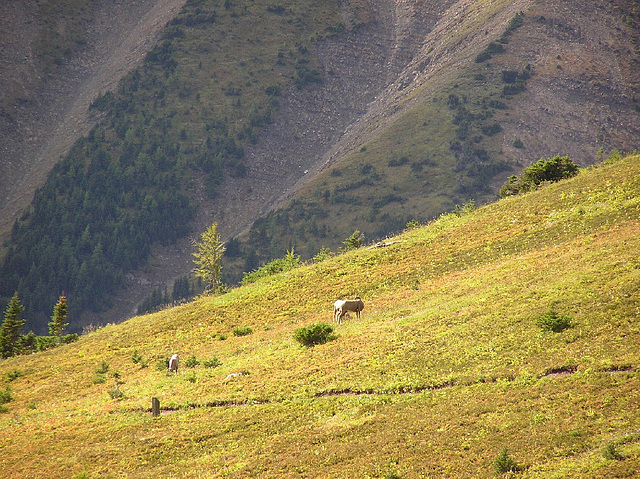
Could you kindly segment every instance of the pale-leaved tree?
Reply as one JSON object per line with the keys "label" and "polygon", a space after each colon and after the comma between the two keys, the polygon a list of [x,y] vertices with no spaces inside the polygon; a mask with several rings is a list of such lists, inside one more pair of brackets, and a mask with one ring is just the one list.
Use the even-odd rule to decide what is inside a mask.
{"label": "pale-leaved tree", "polygon": [[221,260],[226,248],[222,242],[217,231],[217,223],[213,223],[207,230],[202,233],[200,241],[195,243],[197,250],[193,255],[195,257],[194,262],[197,266],[194,270],[196,276],[201,277],[205,283],[207,290],[211,290],[216,291],[221,285],[221,268],[222,270]]}

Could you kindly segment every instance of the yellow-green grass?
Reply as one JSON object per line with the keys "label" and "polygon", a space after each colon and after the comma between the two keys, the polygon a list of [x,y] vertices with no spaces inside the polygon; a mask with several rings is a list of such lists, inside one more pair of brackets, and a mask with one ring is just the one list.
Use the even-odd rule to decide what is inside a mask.
{"label": "yellow-green grass", "polygon": [[[631,477],[640,467],[640,327],[640,156],[634,155],[608,165],[582,171],[579,176],[522,196],[506,199],[461,216],[446,215],[428,225],[402,233],[388,248],[363,248],[260,281],[216,297],[204,297],[183,306],[132,319],[81,337],[77,343],[0,362],[0,389],[10,388],[13,399],[0,416],[0,476],[8,477],[392,477],[495,477],[494,460],[505,447],[519,466],[518,477]],[[367,304],[360,320],[352,317],[336,328],[337,340],[305,349],[292,339],[295,328],[331,320],[334,299],[359,294]],[[541,332],[535,321],[550,309],[572,317],[572,327],[560,333]],[[183,364],[176,376],[156,368],[157,360],[179,351]],[[217,357],[223,364],[214,368],[185,368],[184,361],[193,354],[201,361]],[[161,400],[162,416],[151,418],[151,397]],[[114,371],[119,372],[121,399],[112,399],[109,392],[115,389]],[[602,448],[612,444],[623,459],[606,458]],[[249,326],[253,334],[234,337],[233,328]],[[149,363],[146,368],[131,361],[135,350]],[[104,361],[109,365],[102,384],[96,371]],[[12,381],[8,375],[17,370],[22,374]],[[229,373],[245,373],[227,380]]]}

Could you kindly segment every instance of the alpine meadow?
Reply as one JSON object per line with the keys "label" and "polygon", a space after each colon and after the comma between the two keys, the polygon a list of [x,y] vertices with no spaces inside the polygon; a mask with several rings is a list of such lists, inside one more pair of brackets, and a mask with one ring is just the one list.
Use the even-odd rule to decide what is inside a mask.
{"label": "alpine meadow", "polygon": [[31,478],[621,478],[640,475],[640,2],[634,0],[92,0],[0,1],[0,309],[0,479]]}
{"label": "alpine meadow", "polygon": [[[0,362],[4,413],[0,415],[2,477],[498,477],[633,477],[640,466],[639,372],[640,308],[640,156],[632,155],[579,171],[577,176],[475,209],[461,209],[387,239],[385,247],[360,247],[234,288],[225,294],[201,297],[185,305],[134,318],[81,336],[77,342],[28,356],[16,356]],[[333,299],[357,294],[366,305],[360,319],[348,317],[323,344],[304,346],[295,339],[297,329],[331,322]],[[177,373],[167,372],[167,359],[178,352],[182,361]],[[160,400],[160,415],[151,416],[152,397]],[[555,332],[544,325],[568,321]]]}

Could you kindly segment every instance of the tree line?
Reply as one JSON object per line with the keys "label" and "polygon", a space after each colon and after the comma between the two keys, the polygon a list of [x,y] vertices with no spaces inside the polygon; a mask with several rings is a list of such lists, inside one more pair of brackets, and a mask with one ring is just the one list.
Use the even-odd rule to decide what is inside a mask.
{"label": "tree line", "polygon": [[49,325],[49,336],[38,336],[32,331],[25,335],[23,333],[23,328],[26,322],[22,316],[25,310],[20,300],[17,292],[15,292],[5,310],[3,323],[0,327],[0,355],[3,359],[17,355],[40,351],[78,340],[78,334],[62,334],[68,325],[67,319],[68,311],[67,299],[64,294],[60,296],[54,307]]}

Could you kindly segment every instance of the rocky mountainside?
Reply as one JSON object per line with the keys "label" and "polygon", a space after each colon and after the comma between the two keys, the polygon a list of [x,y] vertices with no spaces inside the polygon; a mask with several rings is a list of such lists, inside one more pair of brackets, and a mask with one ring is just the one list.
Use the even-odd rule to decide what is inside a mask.
{"label": "rocky mountainside", "polygon": [[51,1],[37,2],[29,0],[2,2],[0,8],[3,25],[0,35],[0,149],[0,237],[4,237],[19,214],[31,201],[35,189],[41,186],[50,170],[80,136],[86,135],[97,119],[89,113],[89,106],[102,92],[115,88],[121,78],[141,61],[169,20],[177,14],[186,0],[72,1],[64,8]]}
{"label": "rocky mountainside", "polygon": [[[243,232],[259,217],[290,207],[292,200],[323,212],[315,215],[326,233],[321,242],[334,245],[359,226],[371,237],[392,230],[408,218],[428,219],[467,199],[489,200],[507,175],[544,156],[567,154],[583,165],[595,162],[599,151],[634,150],[640,137],[640,7],[631,0],[565,2],[558,0],[496,0],[489,3],[476,0],[401,1],[397,0],[342,0],[336,3],[340,24],[326,26],[332,33],[312,38],[311,64],[317,67],[320,81],[297,86],[284,75],[273,116],[260,127],[253,140],[244,142],[244,174],[226,175],[213,197],[206,194],[206,179],[195,176],[188,191],[196,207],[192,237],[216,220],[226,240]],[[71,2],[77,10],[49,12],[31,2],[3,2],[0,13],[11,21],[0,36],[1,139],[0,232],[6,239],[11,226],[59,158],[105,114],[87,108],[100,94],[116,88],[119,79],[137,66],[168,22],[177,15],[185,0],[141,0],[129,2]],[[184,237],[171,245],[153,245],[149,263],[128,274],[127,291],[108,314],[86,315],[83,322],[126,318],[151,289],[191,270],[191,241]],[[300,14],[297,1],[260,5],[239,1],[188,2],[214,7],[217,17],[209,29],[228,29],[221,37],[255,44],[260,33],[240,30],[245,20],[264,27],[264,21]],[[33,40],[52,30],[70,45],[47,63],[47,56],[34,56]],[[270,234],[271,254],[288,247],[292,237],[304,238],[293,228],[285,235]],[[220,73],[235,65],[250,85],[252,73],[249,58],[229,58]],[[217,90],[216,106],[234,99],[237,89]],[[202,133],[183,124],[184,137],[204,142]],[[359,184],[341,175],[349,170],[367,173]],[[381,195],[389,201],[368,208]],[[302,227],[313,218],[301,216]],[[277,56],[293,47],[286,43]],[[296,42],[298,53],[308,48]],[[203,95],[214,95],[197,85]]]}

